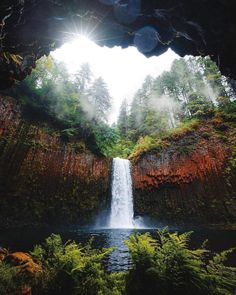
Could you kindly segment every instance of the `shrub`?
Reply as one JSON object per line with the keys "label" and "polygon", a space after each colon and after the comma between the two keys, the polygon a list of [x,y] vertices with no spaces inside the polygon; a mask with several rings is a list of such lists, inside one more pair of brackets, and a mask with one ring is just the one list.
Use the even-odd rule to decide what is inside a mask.
{"label": "shrub", "polygon": [[137,158],[144,153],[148,152],[149,151],[160,151],[160,150],[162,146],[162,140],[158,138],[154,138],[147,135],[148,136],[142,137],[140,138],[138,142],[135,146],[130,157],[131,158]]}
{"label": "shrub", "polygon": [[6,295],[11,294],[17,291],[19,291],[20,285],[19,279],[17,276],[17,269],[5,263],[0,261],[0,294],[2,295]]}
{"label": "shrub", "polygon": [[193,295],[228,294],[233,294],[236,282],[236,269],[224,266],[224,262],[227,256],[233,250],[229,250],[216,255],[211,259],[207,259],[210,252],[203,247],[198,249],[192,250],[188,249],[188,245],[191,233],[177,234],[179,233],[170,233],[165,230],[158,231],[159,241],[155,240],[147,233],[142,235],[135,233],[126,243],[130,251],[133,263],[133,268],[127,276],[126,285],[128,294],[133,295],[143,294],[147,295],[156,294],[189,294]]}
{"label": "shrub", "polygon": [[197,119],[192,119],[181,123],[179,126],[175,128],[170,130],[169,133],[166,137],[166,139],[171,141],[172,140],[179,140],[177,139],[182,138],[185,136],[194,132],[198,127],[200,123],[201,122]]}
{"label": "shrub", "polygon": [[43,245],[36,246],[31,254],[43,267],[43,275],[35,282],[34,289],[34,294],[58,294],[95,295],[118,295],[122,294],[124,286],[123,277],[123,273],[114,273],[110,274],[105,271],[103,264],[104,259],[113,249],[109,249],[95,250],[91,248],[91,242],[84,247],[81,246],[72,241],[63,244],[61,236],[52,234]]}
{"label": "shrub", "polygon": [[175,233],[170,233],[166,230],[158,231],[159,239],[154,239],[149,233],[141,234],[135,233],[125,242],[129,249],[133,263],[131,269],[126,273],[108,273],[103,265],[104,259],[113,249],[96,250],[91,247],[92,240],[84,247],[72,241],[63,243],[61,237],[53,234],[41,245],[35,246],[31,254],[44,271],[30,280],[20,274],[18,268],[0,261],[0,295],[17,294],[26,286],[32,286],[32,295],[59,295],[63,294],[78,295],[152,295],[156,294],[161,295],[183,294],[190,295],[229,295],[234,294],[236,282],[236,268],[230,267],[224,265],[227,255],[233,251],[232,249],[213,255],[204,246],[193,250],[188,248],[191,232],[181,234]]}

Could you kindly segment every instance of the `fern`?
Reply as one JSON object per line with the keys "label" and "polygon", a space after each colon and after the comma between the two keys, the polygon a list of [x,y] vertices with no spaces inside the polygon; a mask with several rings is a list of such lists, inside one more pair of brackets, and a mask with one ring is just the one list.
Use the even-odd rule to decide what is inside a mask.
{"label": "fern", "polygon": [[103,265],[104,258],[111,253],[112,248],[99,250],[92,248],[92,241],[91,239],[85,247],[73,241],[63,242],[60,236],[52,234],[51,236],[47,238],[44,244],[35,247],[31,254],[38,262],[42,264],[44,271],[40,279],[36,283],[33,290],[37,293],[39,289],[41,294],[59,294],[94,295],[100,294],[103,295],[119,295],[123,294],[124,288],[124,273],[111,274],[107,273]]}
{"label": "fern", "polygon": [[133,263],[133,268],[128,275],[127,282],[127,286],[128,294],[134,295],[143,294],[189,294],[194,295],[233,294],[236,283],[235,279],[236,269],[223,265],[228,256],[234,249],[228,250],[216,255],[208,262],[209,251],[205,249],[206,241],[199,249],[189,249],[189,244],[192,232],[180,234],[176,233],[169,233],[167,229],[158,232],[159,241],[155,241],[149,234],[133,234],[126,243],[130,251]]}

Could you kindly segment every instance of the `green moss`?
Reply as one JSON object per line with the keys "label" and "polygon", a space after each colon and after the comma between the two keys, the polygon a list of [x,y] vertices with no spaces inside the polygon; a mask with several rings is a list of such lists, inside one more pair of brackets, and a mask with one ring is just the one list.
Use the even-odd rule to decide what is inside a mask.
{"label": "green moss", "polygon": [[87,151],[88,151],[88,150],[84,141],[81,140],[77,142],[73,142],[69,144],[68,144],[75,153],[83,153]]}
{"label": "green moss", "polygon": [[224,172],[224,176],[226,180],[226,182],[229,188],[230,187],[235,186],[236,166],[236,125],[229,122],[228,127],[228,131],[225,135],[225,133],[218,133],[221,139],[225,142],[228,152],[229,155],[226,164]]}
{"label": "green moss", "polygon": [[[196,141],[194,134],[193,136],[194,138],[191,137],[191,135],[200,125],[200,121],[196,119],[191,120],[186,122],[168,132],[167,137],[166,135],[160,138],[156,137],[155,138],[150,136],[141,137],[138,142],[134,147],[132,152],[129,157],[131,159],[138,159],[142,155],[148,152],[160,153],[162,149],[170,147],[174,141],[174,146],[177,152],[181,155],[187,154],[192,151],[196,146],[190,142]],[[178,145],[176,142],[185,137],[189,140],[184,145],[182,144]]]}
{"label": "green moss", "polygon": [[128,157],[131,159],[136,159],[138,158],[145,153],[150,152],[148,151],[156,152],[160,152],[163,146],[164,142],[159,138],[153,138],[149,136],[144,136],[146,137],[141,137],[138,142],[135,146],[130,156]]}
{"label": "green moss", "polygon": [[0,261],[0,294],[3,295],[16,294],[17,291],[19,291],[20,284],[20,280],[18,276],[17,275],[18,272],[16,268],[14,268],[9,265],[5,263]]}
{"label": "green moss", "polygon": [[193,120],[188,120],[182,123],[177,127],[169,131],[167,137],[166,135],[166,139],[170,140],[175,140],[183,137],[190,134],[196,130],[200,124],[200,121],[197,119],[191,119]]}

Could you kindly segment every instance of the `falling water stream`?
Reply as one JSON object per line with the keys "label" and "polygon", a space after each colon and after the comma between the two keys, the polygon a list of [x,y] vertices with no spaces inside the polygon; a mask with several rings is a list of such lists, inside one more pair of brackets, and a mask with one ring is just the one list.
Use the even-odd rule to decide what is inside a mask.
{"label": "falling water stream", "polygon": [[[52,228],[37,230],[37,235],[35,235],[35,228],[25,230],[25,228],[12,230],[0,231],[0,246],[9,247],[13,250],[23,250],[28,251],[32,249],[32,245],[42,243],[45,238],[52,232],[60,233],[65,241],[69,239],[84,243],[94,238],[94,242],[93,247],[98,248],[115,247],[114,251],[109,256],[106,262],[106,266],[109,271],[125,271],[130,268],[131,262],[129,252],[127,247],[124,242],[132,234],[136,231],[140,233],[150,232],[153,237],[156,238],[156,229],[147,228],[148,222],[140,217],[139,219],[134,218],[134,214],[132,188],[131,167],[129,160],[117,158],[113,158],[112,193],[111,208],[108,221],[105,227],[98,227],[81,229],[77,227],[60,229]],[[207,237],[209,244],[212,250],[217,252],[229,248],[235,247],[236,235],[236,231],[224,231],[195,229],[193,236],[192,247],[200,246]],[[184,229],[178,228],[180,232],[192,230],[192,227]],[[236,256],[233,256],[232,265],[236,265]],[[162,228],[162,225],[158,224],[154,228]],[[169,228],[172,231],[177,229],[175,228]]]}
{"label": "falling water stream", "polygon": [[130,161],[125,159],[117,158],[113,158],[113,167],[112,190],[112,195],[111,206],[110,221],[109,228],[135,228],[134,217],[133,203],[132,186],[132,181],[130,167]]}

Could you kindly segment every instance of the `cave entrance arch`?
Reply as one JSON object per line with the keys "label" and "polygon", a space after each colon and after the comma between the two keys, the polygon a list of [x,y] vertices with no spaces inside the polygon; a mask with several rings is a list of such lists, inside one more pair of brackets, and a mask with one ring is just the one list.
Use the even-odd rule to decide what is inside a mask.
{"label": "cave entrance arch", "polygon": [[180,56],[189,55],[195,56],[200,55],[204,56],[209,55],[217,63],[223,74],[236,78],[236,20],[235,16],[236,4],[234,0],[167,0],[150,1],[138,0],[86,0],[74,1],[58,0],[54,1],[44,0],[2,0],[0,6],[0,89],[4,89],[14,84],[15,80],[22,80],[29,74],[35,65],[35,61],[45,54],[58,47],[69,40],[73,34],[83,31],[94,35],[96,42],[100,45],[112,46],[117,45],[124,47],[136,45],[146,56],[159,55],[170,48]]}

